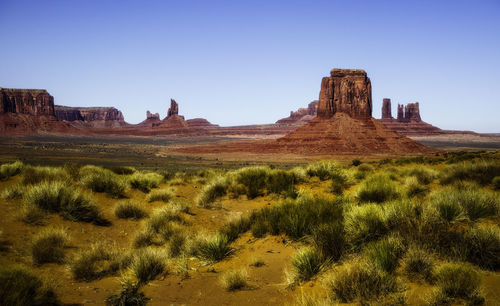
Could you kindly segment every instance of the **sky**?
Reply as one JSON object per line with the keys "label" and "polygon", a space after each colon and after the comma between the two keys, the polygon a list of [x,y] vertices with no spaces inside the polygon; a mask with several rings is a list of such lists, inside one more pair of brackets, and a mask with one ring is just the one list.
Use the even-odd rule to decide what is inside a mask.
{"label": "sky", "polygon": [[0,88],[45,88],[54,96],[56,104],[71,106],[114,106],[122,111],[127,122],[137,123],[145,119],[147,110],[165,117],[172,97],[179,103],[179,113],[187,119],[201,117],[221,126],[272,123],[318,98],[321,80],[333,67],[365,69],[372,82],[374,117],[380,118],[382,98],[391,98],[393,116],[398,103],[420,102],[422,120],[444,129],[472,130],[479,132],[500,132],[500,1],[425,1],[364,1],[356,0],[334,1],[176,1],[46,0],[42,1],[0,0]]}

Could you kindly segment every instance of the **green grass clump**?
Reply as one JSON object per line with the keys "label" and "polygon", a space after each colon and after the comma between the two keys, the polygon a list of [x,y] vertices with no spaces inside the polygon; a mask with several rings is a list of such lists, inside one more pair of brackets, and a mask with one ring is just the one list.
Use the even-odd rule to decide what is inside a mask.
{"label": "green grass clump", "polygon": [[101,244],[93,244],[90,248],[84,249],[77,253],[76,255],[69,265],[70,270],[76,280],[83,281],[91,281],[114,273],[121,268],[128,265],[125,263],[121,263],[117,260],[121,259],[113,251]]}
{"label": "green grass clump", "polygon": [[344,228],[342,222],[338,221],[333,221],[335,222],[321,224],[312,230],[312,238],[314,246],[321,252],[322,256],[329,259],[334,261],[338,261],[341,257],[344,251],[346,242],[345,241],[345,237]]}
{"label": "green grass clump", "polygon": [[352,207],[350,211],[348,211],[345,217],[345,231],[347,240],[353,248],[357,248],[363,243],[378,239],[388,232],[388,227],[383,209],[383,208],[376,204],[366,204],[362,206]]}
{"label": "green grass clump", "polygon": [[500,176],[497,176],[492,179],[492,185],[493,189],[498,190],[500,190]]}
{"label": "green grass clump", "polygon": [[136,170],[134,167],[124,166],[114,166],[109,168],[109,170],[110,170],[116,174],[121,175],[128,175],[132,174],[136,172]]}
{"label": "green grass clump", "polygon": [[222,176],[216,177],[202,188],[196,199],[196,205],[200,207],[207,208],[211,207],[212,203],[216,201],[220,197],[226,195],[227,190],[228,186],[228,182],[226,178]]}
{"label": "green grass clump", "polygon": [[480,218],[489,217],[497,215],[499,208],[499,201],[497,196],[473,186],[467,184],[459,187],[448,187],[442,190],[435,192],[431,198],[432,203],[440,213],[440,215],[444,220],[449,221],[458,220],[463,215],[469,218],[469,220],[474,221]]}
{"label": "green grass clump", "polygon": [[120,202],[116,204],[114,211],[116,217],[123,219],[133,219],[138,220],[147,217],[148,215],[147,211],[142,207],[142,205],[136,202],[130,200],[126,200]]}
{"label": "green grass clump", "polygon": [[[266,186],[267,177],[270,170],[268,167],[260,166],[253,167],[248,167],[242,168],[234,172],[234,184],[243,186],[245,195],[250,199],[251,199],[263,194],[264,190]],[[280,179],[276,176],[276,180]],[[276,184],[280,184],[277,181]]]}
{"label": "green grass clump", "polygon": [[376,174],[369,177],[361,183],[357,195],[358,199],[362,202],[375,202],[379,203],[395,199],[400,196],[397,184],[391,180],[389,176],[385,174]]}
{"label": "green grass clump", "polygon": [[0,167],[0,181],[9,179],[9,178],[18,174],[21,173],[22,170],[24,166],[23,162],[17,161],[13,163],[3,164]]}
{"label": "green grass clump", "polygon": [[411,246],[405,255],[402,260],[402,265],[403,269],[410,278],[411,279],[417,279],[420,277],[428,281],[432,281],[434,266],[431,255],[425,250],[420,247]]}
{"label": "green grass clump", "polygon": [[127,188],[125,181],[113,172],[109,170],[97,167],[93,167],[85,166],[80,170],[81,176],[80,180],[83,186],[92,190],[96,192],[101,192],[106,193],[114,197],[125,197],[126,186]]}
{"label": "green grass clump", "polygon": [[119,294],[115,294],[111,295],[106,298],[105,302],[107,306],[129,306],[127,305],[134,306],[145,306],[150,299],[145,296],[144,293],[140,292],[141,284],[129,280],[125,280],[121,282],[122,289]]}
{"label": "green grass clump", "polygon": [[64,250],[68,243],[69,239],[67,233],[62,229],[57,229],[51,228],[43,231],[34,236],[31,249],[33,261],[36,265],[40,265],[46,263],[60,263],[64,262],[65,256]]}
{"label": "green grass clump", "polygon": [[468,261],[486,269],[497,271],[500,269],[500,231],[497,226],[489,225],[491,226],[483,225],[476,225],[473,229],[467,232],[464,237],[467,251],[466,257]]}
{"label": "green grass clump", "polygon": [[438,267],[435,272],[434,277],[436,280],[436,284],[438,287],[447,297],[468,299],[473,296],[477,295],[481,279],[479,274],[472,265],[465,263],[447,263]]}
{"label": "green grass clump", "polygon": [[226,235],[219,233],[212,236],[203,239],[197,243],[197,253],[200,258],[209,262],[217,262],[222,260],[231,254],[233,250],[230,245],[230,241]]}
{"label": "green grass clump", "polygon": [[5,305],[58,305],[60,304],[53,289],[43,282],[35,272],[24,266],[14,266],[0,266],[0,304]]}
{"label": "green grass clump", "polygon": [[317,177],[321,180],[334,179],[339,176],[345,176],[343,169],[335,162],[331,161],[322,161],[318,162],[309,164],[306,168],[306,172],[308,176],[313,177]]}
{"label": "green grass clump", "polygon": [[43,181],[68,181],[71,179],[69,175],[64,168],[56,167],[29,166],[25,166],[22,172],[21,181],[22,185],[30,185],[37,184]]}
{"label": "green grass clump", "polygon": [[402,254],[404,249],[401,239],[394,237],[388,237],[372,243],[366,246],[365,251],[368,256],[378,267],[387,272],[392,273],[396,268],[398,264],[398,261]]}
{"label": "green grass clump", "polygon": [[413,176],[417,178],[419,184],[427,185],[430,183],[438,177],[438,172],[435,170],[429,168],[423,167],[414,167],[416,168],[411,168],[404,171],[404,174],[408,176]]}
{"label": "green grass clump", "polygon": [[304,281],[310,280],[310,279],[321,271],[325,266],[325,259],[319,251],[314,248],[306,248],[297,252],[292,258],[292,263],[295,279],[295,280]]}
{"label": "green grass clump", "polygon": [[25,189],[25,187],[20,184],[15,184],[17,185],[11,185],[7,187],[2,191],[1,196],[2,198],[6,200],[21,199],[23,196]]}
{"label": "green grass clump", "polygon": [[396,232],[403,236],[410,238],[414,238],[418,234],[421,224],[423,210],[422,203],[407,199],[400,199],[395,201],[389,202],[384,205],[385,217],[389,230]]}
{"label": "green grass clump", "polygon": [[424,194],[428,191],[428,187],[420,183],[416,177],[412,176],[405,178],[406,196],[411,197]]}
{"label": "green grass clump", "polygon": [[375,300],[390,293],[396,292],[398,288],[395,277],[379,269],[375,265],[360,261],[344,264],[336,273],[332,273],[327,280],[327,289],[331,292],[333,299],[344,303],[348,303],[357,300]]}
{"label": "green grass clump", "polygon": [[41,209],[46,211],[58,213],[71,220],[89,222],[101,225],[109,223],[101,216],[97,206],[92,198],[78,189],[66,185],[66,183],[58,181],[50,182],[45,181],[38,184],[30,186],[26,191],[24,198],[27,204]]}
{"label": "green grass clump", "polygon": [[161,201],[167,203],[175,197],[174,191],[165,189],[161,189],[159,190],[154,190],[149,193],[146,198],[147,202]]}
{"label": "green grass clump", "polygon": [[161,183],[162,183],[164,178],[163,175],[156,173],[145,173],[135,172],[129,179],[129,183],[132,188],[140,190],[147,193],[153,188],[158,188]]}
{"label": "green grass clump", "polygon": [[167,266],[165,261],[165,257],[161,252],[150,249],[140,249],[135,255],[130,267],[130,270],[132,274],[137,280],[139,284],[146,284],[150,281],[155,279],[159,275],[167,272]]}
{"label": "green grass clump", "polygon": [[248,274],[246,270],[242,269],[241,270],[237,270],[229,271],[225,273],[221,276],[221,282],[224,288],[229,291],[234,291],[242,289],[246,287],[247,286],[247,282]]}
{"label": "green grass clump", "polygon": [[285,192],[293,188],[294,184],[300,181],[300,177],[297,177],[293,171],[287,171],[279,169],[270,169],[267,173],[265,187],[268,193],[275,193],[279,194],[280,193]]}
{"label": "green grass clump", "polygon": [[449,184],[458,181],[465,180],[474,181],[482,185],[486,185],[490,183],[494,177],[499,175],[500,171],[500,163],[496,160],[481,160],[477,161],[469,161],[461,163],[450,165],[445,168],[441,173],[440,182],[443,184]]}

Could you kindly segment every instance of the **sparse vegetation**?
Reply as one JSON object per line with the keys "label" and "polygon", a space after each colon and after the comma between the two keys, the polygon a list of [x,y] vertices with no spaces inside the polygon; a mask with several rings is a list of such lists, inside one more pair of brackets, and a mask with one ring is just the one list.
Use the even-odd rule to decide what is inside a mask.
{"label": "sparse vegetation", "polygon": [[472,265],[465,263],[447,263],[437,267],[435,274],[436,284],[441,291],[446,296],[452,298],[458,298],[469,299],[478,295],[478,293],[480,282],[480,278],[479,274]]}
{"label": "sparse vegetation", "polygon": [[70,180],[70,176],[64,168],[56,167],[29,166],[25,166],[22,173],[21,181],[23,185],[30,185],[37,184],[43,181],[66,181]]}
{"label": "sparse vegetation", "polygon": [[230,242],[227,236],[223,234],[217,234],[201,239],[197,244],[197,253],[200,258],[209,262],[216,262],[222,260],[231,254],[233,250],[231,246],[230,247]]}
{"label": "sparse vegetation", "polygon": [[105,302],[107,306],[126,306],[130,305],[137,306],[145,306],[150,299],[145,296],[143,292],[139,292],[140,287],[141,287],[139,283],[135,283],[129,280],[125,280],[121,282],[122,290],[119,294],[115,294],[111,295],[106,298]]}
{"label": "sparse vegetation", "polygon": [[129,179],[129,183],[132,188],[140,190],[147,193],[153,188],[158,188],[161,183],[162,183],[164,179],[163,175],[156,173],[147,173],[135,172]]}
{"label": "sparse vegetation", "polygon": [[325,260],[320,252],[313,248],[305,248],[297,252],[292,259],[293,270],[294,274],[296,280],[302,281],[306,281],[310,279],[321,271],[325,266]]}
{"label": "sparse vegetation", "polygon": [[497,177],[500,172],[500,163],[495,160],[481,160],[477,161],[468,161],[456,164],[448,165],[442,172],[440,178],[440,182],[443,184],[449,184],[458,181],[463,181],[465,180],[474,181],[482,185],[489,184],[496,175]]}
{"label": "sparse vegetation", "polygon": [[33,261],[36,265],[40,265],[46,263],[60,263],[64,262],[65,256],[65,248],[69,240],[67,233],[62,229],[49,228],[41,232],[34,236],[32,243],[32,249],[31,247]]}
{"label": "sparse vegetation", "polygon": [[141,285],[145,284],[154,279],[161,274],[168,272],[165,260],[165,256],[158,251],[150,249],[140,249],[135,255],[130,267],[131,273],[137,280]]}
{"label": "sparse vegetation", "polygon": [[197,206],[207,208],[211,207],[212,203],[218,198],[226,195],[226,190],[228,186],[227,178],[223,177],[217,177],[203,187],[198,196],[196,200]]}
{"label": "sparse vegetation", "polygon": [[82,185],[96,192],[103,192],[108,194],[114,197],[124,197],[126,189],[126,184],[123,179],[111,171],[103,168],[92,166],[85,166],[80,170],[81,180]]}
{"label": "sparse vegetation", "polygon": [[387,237],[375,242],[367,245],[365,251],[370,259],[374,263],[381,269],[387,272],[392,273],[396,268],[398,264],[398,261],[404,251],[404,247],[402,242],[399,238],[395,237]]}
{"label": "sparse vegetation", "polygon": [[0,181],[9,179],[9,178],[18,174],[21,173],[22,170],[24,166],[23,162],[17,161],[13,163],[2,164],[0,167]]}
{"label": "sparse vegetation", "polygon": [[125,200],[118,203],[117,204],[114,211],[116,216],[119,218],[126,219],[133,219],[138,220],[147,217],[148,215],[147,211],[142,207],[142,205],[136,202],[129,200]]}
{"label": "sparse vegetation", "polygon": [[347,240],[351,247],[356,248],[360,246],[364,243],[378,239],[388,232],[388,227],[385,214],[382,207],[376,204],[366,204],[362,206],[352,207],[347,213],[345,217],[345,231]]}
{"label": "sparse vegetation", "polygon": [[13,185],[9,186],[2,191],[1,196],[3,199],[7,200],[20,199],[22,198],[25,191],[25,187],[20,184],[15,184],[17,185]]}
{"label": "sparse vegetation", "polygon": [[69,266],[74,278],[81,281],[91,281],[116,272],[121,268],[125,268],[127,264],[120,263],[119,259],[124,259],[116,255],[113,251],[101,244],[94,244],[89,248],[81,250],[70,263]]}
{"label": "sparse vegetation", "polygon": [[385,174],[376,174],[369,177],[364,181],[360,185],[357,196],[361,202],[375,202],[379,203],[395,199],[400,196],[397,184],[391,180],[389,176]]}
{"label": "sparse vegetation", "polygon": [[159,190],[154,190],[149,193],[146,198],[147,202],[161,201],[167,203],[175,197],[174,191],[165,189],[161,189]]}
{"label": "sparse vegetation", "polygon": [[404,270],[408,275],[411,279],[415,279],[422,278],[428,281],[431,281],[433,276],[434,264],[431,255],[425,250],[415,246],[410,247],[402,260],[402,265]]}
{"label": "sparse vegetation", "polygon": [[233,291],[242,289],[246,287],[247,285],[247,271],[243,269],[239,270],[237,270],[229,271],[223,274],[221,278],[221,282],[224,288],[229,291]]}

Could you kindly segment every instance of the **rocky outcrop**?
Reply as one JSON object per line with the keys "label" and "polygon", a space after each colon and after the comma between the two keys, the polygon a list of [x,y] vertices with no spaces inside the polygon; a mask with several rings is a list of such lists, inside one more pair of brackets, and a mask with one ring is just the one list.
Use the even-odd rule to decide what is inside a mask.
{"label": "rocky outcrop", "polygon": [[171,105],[169,109],[168,110],[167,117],[173,116],[174,115],[178,115],[178,103],[173,99],[171,99]]}
{"label": "rocky outcrop", "polygon": [[1,88],[0,86],[0,113],[11,113],[35,115],[43,115],[54,116],[54,99],[45,89],[21,89]]}
{"label": "rocky outcrop", "polygon": [[189,127],[199,128],[214,127],[219,127],[219,125],[216,125],[211,123],[207,120],[203,118],[192,118],[194,119],[190,119],[186,120],[186,124],[187,123]]}
{"label": "rocky outcrop", "polygon": [[389,116],[391,111],[391,104],[390,99],[383,99],[382,112],[382,118],[380,120],[386,127],[403,135],[410,136],[414,136],[433,135],[446,133],[446,132],[432,125],[422,121],[420,114],[418,102],[413,103],[409,103],[406,105],[398,104],[397,108],[398,114],[396,120],[391,116]]}
{"label": "rocky outcrop", "polygon": [[124,121],[124,117],[121,111],[113,107],[72,107],[56,105],[55,108],[55,113],[58,118],[79,127],[104,128],[110,128],[127,126],[128,124]]}
{"label": "rocky outcrop", "polygon": [[146,113],[147,120],[160,120],[160,116],[159,113],[152,114],[149,110]]}
{"label": "rocky outcrop", "polygon": [[22,89],[0,88],[0,134],[5,135],[29,135],[38,134],[42,132],[67,133],[77,132],[77,130],[69,125],[61,121],[55,116],[54,99],[45,89]]}
{"label": "rocky outcrop", "polygon": [[307,108],[300,108],[296,111],[290,111],[290,116],[276,121],[276,124],[287,124],[302,125],[312,120],[317,115],[318,101],[319,100],[316,100],[309,103]]}
{"label": "rocky outcrop", "polygon": [[320,118],[325,119],[333,117],[337,113],[344,113],[355,119],[366,119],[371,118],[372,109],[371,86],[371,82],[364,70],[352,69],[341,69],[333,68],[330,73],[330,77],[326,77],[322,78],[317,115]]}

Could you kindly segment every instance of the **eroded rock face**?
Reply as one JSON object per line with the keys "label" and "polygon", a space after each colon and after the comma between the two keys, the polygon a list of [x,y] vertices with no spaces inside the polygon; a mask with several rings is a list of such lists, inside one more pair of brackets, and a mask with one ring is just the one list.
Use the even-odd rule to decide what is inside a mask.
{"label": "eroded rock face", "polygon": [[[384,125],[390,129],[403,135],[410,136],[437,135],[445,132],[439,128],[425,122],[421,120],[419,109],[419,102],[409,103],[405,106],[405,105],[398,104],[398,112],[397,119],[388,116],[390,113],[390,99],[384,99],[382,107],[382,117],[380,120]],[[388,104],[386,100],[389,100]]]}
{"label": "eroded rock face", "polygon": [[19,89],[1,88],[0,86],[0,113],[13,113],[35,115],[45,115],[54,116],[54,99],[45,89]]}
{"label": "eroded rock face", "polygon": [[160,120],[160,116],[159,113],[155,113],[153,114],[148,110],[146,113],[147,120]]}
{"label": "eroded rock face", "polygon": [[178,103],[173,99],[171,99],[171,105],[169,109],[168,108],[167,118],[174,115],[178,115]]}
{"label": "eroded rock face", "polygon": [[311,120],[317,115],[318,101],[319,100],[316,100],[309,103],[307,108],[300,108],[296,111],[290,111],[290,116],[279,120],[275,123],[280,124],[303,124],[310,121]]}
{"label": "eroded rock face", "polygon": [[330,77],[324,77],[322,80],[317,115],[320,118],[330,118],[337,113],[344,113],[353,118],[360,119],[367,119],[371,118],[372,110],[371,87],[371,82],[364,70],[352,69],[341,69],[333,68],[330,73]]}
{"label": "eroded rock face", "polygon": [[392,119],[391,104],[391,100],[387,98],[385,98],[383,99],[382,110],[382,119]]}
{"label": "eroded rock face", "polygon": [[414,102],[416,103],[409,103],[405,106],[401,104],[398,104],[398,114],[397,121],[402,122],[418,122],[422,121],[420,115],[419,106],[419,102]]}
{"label": "eroded rock face", "polygon": [[56,105],[55,108],[55,115],[61,120],[67,121],[73,124],[91,127],[116,127],[126,125],[122,112],[114,107],[72,107]]}

